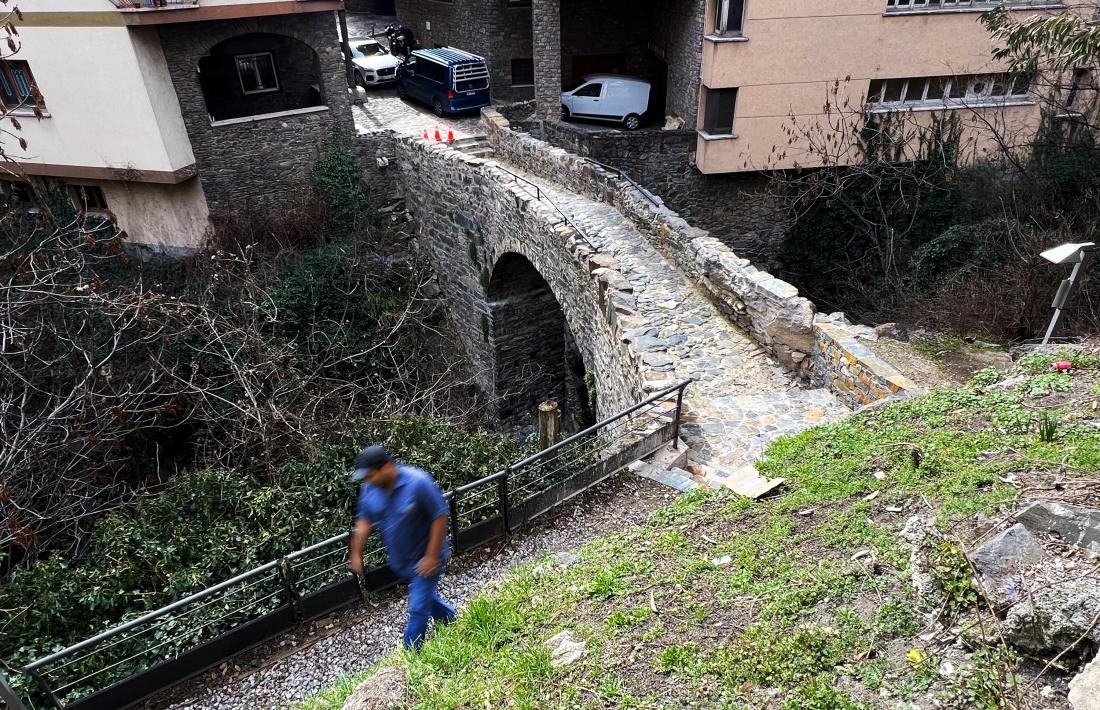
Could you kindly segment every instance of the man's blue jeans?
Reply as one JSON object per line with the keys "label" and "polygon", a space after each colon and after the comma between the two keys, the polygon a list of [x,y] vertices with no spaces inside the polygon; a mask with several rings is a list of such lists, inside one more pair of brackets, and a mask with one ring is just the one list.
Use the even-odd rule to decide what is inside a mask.
{"label": "man's blue jeans", "polygon": [[405,648],[411,650],[419,650],[423,642],[429,619],[433,619],[439,624],[448,624],[456,618],[456,610],[437,595],[437,588],[442,575],[442,571],[433,577],[412,576],[409,585],[409,616],[403,639]]}

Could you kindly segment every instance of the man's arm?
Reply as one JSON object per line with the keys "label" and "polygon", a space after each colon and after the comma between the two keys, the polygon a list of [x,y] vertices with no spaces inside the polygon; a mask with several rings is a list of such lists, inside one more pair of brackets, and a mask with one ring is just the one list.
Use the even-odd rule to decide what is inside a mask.
{"label": "man's arm", "polygon": [[362,554],[364,545],[372,531],[372,526],[370,522],[362,518],[358,518],[350,537],[349,554],[349,565],[351,570],[356,574],[363,574],[363,563]]}
{"label": "man's arm", "polygon": [[444,514],[436,518],[432,523],[425,555],[417,567],[417,572],[423,577],[432,577],[439,571],[443,541],[447,533],[447,524],[448,516]]}

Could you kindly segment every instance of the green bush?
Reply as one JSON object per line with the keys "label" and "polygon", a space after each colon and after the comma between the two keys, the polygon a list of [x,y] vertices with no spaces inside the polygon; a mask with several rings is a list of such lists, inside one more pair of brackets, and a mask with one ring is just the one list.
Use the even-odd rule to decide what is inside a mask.
{"label": "green bush", "polygon": [[172,479],[162,490],[141,495],[137,500],[98,522],[82,560],[70,560],[59,554],[43,560],[30,569],[14,569],[0,592],[0,608],[11,614],[0,637],[0,656],[9,666],[19,666],[98,632],[338,533],[349,528],[355,509],[357,487],[348,478],[352,459],[360,447],[384,442],[398,458],[432,472],[444,491],[496,471],[523,455],[512,439],[425,418],[409,417],[386,422],[359,423],[344,435],[341,443],[324,446],[311,460],[291,460],[280,466],[276,483],[266,483],[234,471],[213,469],[184,474]]}

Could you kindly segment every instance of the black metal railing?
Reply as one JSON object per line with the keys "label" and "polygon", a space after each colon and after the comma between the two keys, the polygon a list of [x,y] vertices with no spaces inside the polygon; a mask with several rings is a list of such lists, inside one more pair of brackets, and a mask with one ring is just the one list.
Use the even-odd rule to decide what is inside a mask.
{"label": "black metal railing", "polygon": [[[385,551],[375,535],[364,554],[365,575],[356,578],[347,568],[349,533],[345,532],[208,588],[152,612],[137,617],[23,667],[23,672],[37,688],[25,695],[31,708],[124,708],[183,681],[299,625],[400,582],[386,565]],[[447,492],[452,550],[454,555],[505,536],[670,441],[675,445],[679,432],[683,395],[690,381],[671,386],[640,403],[499,472]]]}

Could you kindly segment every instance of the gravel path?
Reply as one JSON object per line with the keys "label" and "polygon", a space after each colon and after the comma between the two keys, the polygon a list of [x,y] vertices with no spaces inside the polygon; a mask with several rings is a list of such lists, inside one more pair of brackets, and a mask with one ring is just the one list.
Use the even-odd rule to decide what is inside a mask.
{"label": "gravel path", "polygon": [[[270,642],[248,656],[226,664],[144,705],[144,710],[221,710],[289,708],[331,686],[339,675],[357,673],[398,647],[404,625],[406,601],[403,589],[382,594],[366,604],[356,604],[311,627]],[[525,534],[454,559],[444,579],[441,594],[461,609],[482,589],[514,567],[554,553],[573,550],[598,537],[621,530],[644,521],[650,512],[671,503],[677,492],[643,478],[628,474],[616,476],[535,523]]]}

